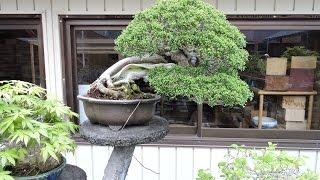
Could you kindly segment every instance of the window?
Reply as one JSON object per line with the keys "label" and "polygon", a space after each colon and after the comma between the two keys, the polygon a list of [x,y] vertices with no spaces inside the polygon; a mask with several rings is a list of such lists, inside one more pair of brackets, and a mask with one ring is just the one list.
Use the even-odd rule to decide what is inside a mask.
{"label": "window", "polygon": [[0,54],[0,80],[6,80],[13,79],[27,81],[45,87],[45,77],[44,72],[43,53],[42,42],[41,23],[40,18],[36,17],[32,15],[28,16],[28,15],[20,17],[20,16],[4,16],[0,16],[0,45],[1,49]]}
{"label": "window", "polygon": [[[237,20],[232,22],[243,32],[247,40],[247,49],[250,55],[250,61],[247,66],[247,70],[239,74],[249,85],[256,92],[253,100],[247,103],[245,107],[236,107],[230,108],[218,107],[214,107],[214,118],[208,123],[203,117],[201,132],[203,136],[234,137],[247,137],[276,139],[279,138],[286,138],[290,139],[299,138],[314,138],[320,134],[316,131],[311,130],[319,130],[320,113],[319,109],[320,99],[320,95],[310,96],[306,94],[319,94],[319,85],[315,84],[314,88],[316,92],[307,92],[301,97],[306,97],[304,100],[305,108],[299,112],[306,119],[302,122],[288,122],[285,117],[290,113],[288,109],[284,109],[281,104],[285,93],[279,92],[275,92],[280,95],[264,95],[263,99],[258,95],[257,90],[259,89],[263,90],[265,85],[265,65],[267,57],[281,57],[286,48],[297,46],[304,47],[309,50],[320,52],[320,26],[315,21],[309,20],[302,21],[294,20],[260,20],[257,19],[249,21]],[[261,127],[264,129],[259,129],[253,119],[258,117],[259,112],[258,110],[262,103],[263,107],[263,116],[270,117],[278,124],[274,127]],[[315,73],[315,81],[319,81],[320,75]],[[312,73],[308,78],[314,78]],[[316,71],[315,72],[319,72],[319,64]],[[310,126],[311,131],[308,131],[308,126]],[[303,92],[293,92],[298,94]],[[204,111],[204,115],[207,113]]]}
{"label": "window", "polygon": [[[306,98],[305,118],[312,117],[311,130],[299,129],[287,129],[284,117],[284,110],[281,106],[282,96],[264,96],[264,116],[271,117],[277,121],[277,126],[267,129],[259,129],[253,121],[253,117],[258,116],[259,96],[256,94],[254,99],[247,103],[245,107],[240,107],[226,108],[221,106],[211,107],[205,104],[199,105],[184,98],[179,98],[175,100],[169,100],[165,96],[157,106],[156,113],[164,117],[170,122],[170,134],[179,134],[179,136],[192,135],[196,134],[201,137],[242,138],[287,139],[317,139],[320,135],[319,127],[320,113],[320,95],[314,95],[313,112],[308,111],[308,98]],[[81,16],[73,17],[63,18],[64,22],[63,30],[66,41],[65,48],[65,59],[66,95],[68,104],[75,109],[79,109],[81,122],[85,119],[81,104],[77,104],[76,95],[79,93],[85,93],[89,84],[93,82],[101,73],[115,62],[121,58],[114,50],[114,39],[121,33],[121,29],[125,27],[132,17],[112,17],[108,16],[100,17],[85,17],[89,19],[79,20]],[[299,20],[295,20],[291,18],[277,19],[266,17],[258,19],[243,17],[239,18],[230,17],[231,22],[235,24],[245,35],[248,41],[247,49],[253,59],[253,68],[240,73],[241,77],[254,89],[263,89],[265,81],[263,62],[267,56],[274,57],[280,57],[287,47],[301,46],[314,51],[320,52],[320,23],[313,19]]]}

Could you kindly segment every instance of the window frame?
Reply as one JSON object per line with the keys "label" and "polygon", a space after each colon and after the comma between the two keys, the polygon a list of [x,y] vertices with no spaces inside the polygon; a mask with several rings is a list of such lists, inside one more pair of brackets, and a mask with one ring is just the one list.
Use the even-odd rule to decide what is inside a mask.
{"label": "window frame", "polygon": [[[202,113],[203,105],[201,104],[197,106],[198,112],[198,117],[197,126],[183,127],[170,126],[171,135],[159,144],[169,144],[196,145],[207,145],[211,143],[226,144],[221,142],[222,139],[227,145],[236,142],[248,143],[251,144],[256,142],[259,143],[270,141],[277,142],[283,142],[284,146],[292,146],[287,144],[295,144],[294,146],[302,142],[301,147],[305,147],[320,148],[320,141],[318,140],[320,136],[320,130],[305,130],[301,131],[293,130],[277,130],[238,128],[210,128],[202,127]],[[320,30],[320,16],[316,15],[232,15],[227,16],[228,20],[242,30],[257,30],[262,29],[266,30],[293,29]],[[78,25],[87,26],[98,26],[119,25],[124,26],[131,21],[133,16],[124,15],[122,16],[111,16],[105,15],[101,16],[89,15],[74,15],[72,16],[62,15],[59,17],[62,24],[60,27],[62,47],[62,61],[64,65],[67,61],[68,57],[72,56],[66,45],[71,45],[71,40],[70,35],[68,38],[68,32],[71,32],[69,27]],[[66,71],[70,69],[70,64],[63,67],[64,90],[67,104],[73,108],[76,107],[70,103],[74,101],[69,99],[75,96],[71,95],[70,97],[70,90],[72,90],[66,81]],[[308,145],[304,144],[307,139]]]}
{"label": "window frame", "polygon": [[44,52],[43,35],[42,28],[41,15],[35,14],[26,14],[22,15],[18,14],[17,15],[13,14],[2,14],[4,15],[0,15],[0,30],[20,30],[29,29],[36,30],[37,32],[37,36],[39,44],[38,49],[39,64],[40,78],[40,85],[44,88],[46,88],[46,77],[45,73]]}

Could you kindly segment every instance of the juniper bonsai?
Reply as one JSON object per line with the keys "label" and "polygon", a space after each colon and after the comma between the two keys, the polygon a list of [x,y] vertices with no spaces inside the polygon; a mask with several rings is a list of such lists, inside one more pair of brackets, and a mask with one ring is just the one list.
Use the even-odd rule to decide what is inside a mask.
{"label": "juniper bonsai", "polygon": [[245,49],[246,43],[244,35],[234,26],[229,23],[224,14],[208,4],[199,0],[163,0],[158,2],[153,6],[135,15],[134,18],[127,27],[116,40],[116,50],[127,58],[121,60],[106,70],[91,86],[90,92],[98,92],[105,95],[109,98],[117,99],[128,97],[126,93],[132,86],[137,79],[143,79],[147,80],[157,93],[174,98],[178,96],[184,96],[199,103],[206,101],[210,105],[215,105],[221,102],[226,106],[237,105],[243,105],[252,95],[247,84],[240,79],[238,75],[238,71],[244,70],[248,55]]}

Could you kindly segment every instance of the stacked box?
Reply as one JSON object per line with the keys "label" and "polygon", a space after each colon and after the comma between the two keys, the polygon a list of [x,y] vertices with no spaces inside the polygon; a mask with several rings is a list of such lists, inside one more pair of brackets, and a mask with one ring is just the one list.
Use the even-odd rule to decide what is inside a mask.
{"label": "stacked box", "polygon": [[306,121],[298,122],[293,121],[289,122],[286,122],[286,130],[306,130]]}
{"label": "stacked box", "polygon": [[275,76],[267,75],[265,81],[266,79],[265,88],[263,89],[270,91],[285,91],[289,89],[290,88],[289,83],[289,77],[287,76]]}
{"label": "stacked box", "polygon": [[284,96],[282,102],[282,106],[285,110],[285,114],[286,128],[288,130],[305,130],[306,128],[305,114],[306,98],[305,96]]}
{"label": "stacked box", "polygon": [[285,58],[268,58],[267,61],[266,71],[266,75],[265,90],[274,91],[285,91],[289,89],[289,76],[286,76],[287,66],[287,59]]}
{"label": "stacked box", "polygon": [[313,89],[315,78],[315,72],[317,60],[317,57],[313,56],[293,56],[291,61],[290,78],[289,82],[290,86],[290,90],[295,91],[312,91]]}

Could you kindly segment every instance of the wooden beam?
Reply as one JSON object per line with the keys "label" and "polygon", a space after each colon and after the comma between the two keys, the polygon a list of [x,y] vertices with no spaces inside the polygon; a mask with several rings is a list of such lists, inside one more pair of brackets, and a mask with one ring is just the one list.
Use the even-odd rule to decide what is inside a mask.
{"label": "wooden beam", "polygon": [[313,107],[314,97],[312,94],[309,98],[308,112],[307,123],[307,129],[310,130],[311,128],[312,117]]}
{"label": "wooden beam", "polygon": [[264,99],[264,95],[260,95],[259,105],[259,109],[258,122],[258,128],[261,129],[262,129],[262,124],[263,110]]}
{"label": "wooden beam", "polygon": [[30,44],[30,52],[31,66],[32,81],[33,85],[34,84],[36,83],[35,76],[35,64],[34,49],[34,45],[32,44]]}

